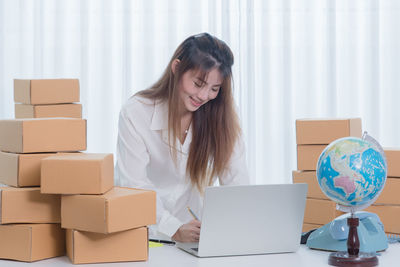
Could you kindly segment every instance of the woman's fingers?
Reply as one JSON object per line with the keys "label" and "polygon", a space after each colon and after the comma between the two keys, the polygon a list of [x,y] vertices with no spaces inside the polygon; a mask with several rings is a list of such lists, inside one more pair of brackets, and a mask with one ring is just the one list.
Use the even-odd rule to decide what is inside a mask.
{"label": "woman's fingers", "polygon": [[181,226],[175,234],[174,233],[173,239],[180,242],[198,242],[200,237],[200,234],[201,222],[200,222],[196,220],[193,220],[188,223]]}
{"label": "woman's fingers", "polygon": [[198,228],[202,227],[201,226],[201,222],[197,220],[193,220],[189,222],[190,224]]}

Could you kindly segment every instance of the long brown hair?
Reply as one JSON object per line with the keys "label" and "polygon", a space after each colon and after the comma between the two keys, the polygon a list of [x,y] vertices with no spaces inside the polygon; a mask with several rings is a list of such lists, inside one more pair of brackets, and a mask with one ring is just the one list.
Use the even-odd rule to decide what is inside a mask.
{"label": "long brown hair", "polygon": [[[139,92],[138,95],[157,100],[168,101],[168,123],[169,141],[172,153],[176,159],[175,147],[177,138],[181,132],[181,123],[178,85],[183,74],[190,70],[197,70],[204,78],[213,68],[218,68],[223,78],[223,82],[216,98],[206,103],[192,114],[192,127],[193,131],[186,170],[193,184],[202,192],[204,187],[213,183],[213,177],[222,175],[227,168],[236,143],[241,131],[234,105],[232,90],[232,74],[231,69],[234,59],[230,48],[222,41],[207,33],[203,33],[188,38],[177,48],[161,78],[149,89]],[[172,64],[177,58],[179,62],[173,73]]]}

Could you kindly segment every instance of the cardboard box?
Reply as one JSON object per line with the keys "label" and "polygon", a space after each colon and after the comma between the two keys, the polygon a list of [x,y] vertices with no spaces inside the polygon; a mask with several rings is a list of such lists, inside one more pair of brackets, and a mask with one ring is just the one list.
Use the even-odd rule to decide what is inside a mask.
{"label": "cardboard box", "polygon": [[15,118],[38,118],[59,117],[82,118],[82,104],[64,104],[42,105],[16,104],[15,104]]}
{"label": "cardboard box", "polygon": [[146,227],[139,228],[110,234],[93,233],[67,229],[66,232],[66,242],[67,256],[69,257],[73,264],[96,263],[122,262],[125,261],[146,261],[148,258],[148,231]]}
{"label": "cardboard box", "polygon": [[384,151],[386,157],[387,163],[387,169],[388,167],[387,173],[388,171],[387,176],[390,177],[400,177],[400,149],[398,148],[385,148]]}
{"label": "cardboard box", "polygon": [[63,228],[73,229],[92,232],[103,233],[111,233],[149,225],[156,223],[156,193],[152,191],[128,188],[115,187],[103,195],[63,195],[61,203],[61,218]]}
{"label": "cardboard box", "polygon": [[297,148],[297,166],[298,170],[316,170],[317,165],[319,157],[327,145],[298,145]]}
{"label": "cardboard box", "polygon": [[383,190],[374,204],[398,205],[400,205],[400,179],[396,178],[388,177],[386,180],[386,182]]}
{"label": "cardboard box", "polygon": [[308,198],[306,201],[306,205],[304,217],[304,223],[319,224],[325,225],[324,224],[328,223],[337,217],[344,213],[336,209],[336,203],[330,200],[310,199]]}
{"label": "cardboard box", "polygon": [[400,206],[398,205],[373,205],[369,207],[364,210],[370,212],[377,214],[384,225],[384,228],[385,232],[389,233],[393,233],[400,234]]}
{"label": "cardboard box", "polygon": [[12,153],[0,152],[0,183],[8,185],[17,187],[34,186],[40,186],[40,175],[41,159],[54,155],[56,153],[49,153],[27,154],[18,154]]}
{"label": "cardboard box", "polygon": [[14,100],[16,103],[33,104],[50,104],[67,103],[80,102],[79,79],[42,79],[34,80],[18,79],[14,79]]}
{"label": "cardboard box", "polygon": [[362,135],[361,118],[349,118],[347,119],[300,119],[296,120],[296,143],[304,145],[305,144],[329,144],[333,141],[340,138],[350,136],[361,137]]}
{"label": "cardboard box", "polygon": [[111,189],[114,183],[114,171],[113,154],[83,153],[77,154],[65,154],[52,156],[42,160],[41,171],[41,193],[60,194],[102,194]]}
{"label": "cardboard box", "polygon": [[316,175],[316,171],[293,171],[292,173],[293,183],[307,183],[308,185],[307,197],[309,198],[324,199],[330,199],[321,191]]}
{"label": "cardboard box", "polygon": [[320,227],[324,225],[320,224],[317,224],[303,223],[302,232],[307,232],[311,230],[320,228]]}
{"label": "cardboard box", "polygon": [[86,150],[86,120],[69,118],[45,118],[41,119],[26,119],[4,120],[0,120],[0,150],[5,152],[24,153],[55,152],[77,151]]}
{"label": "cardboard box", "polygon": [[65,255],[65,230],[61,229],[60,224],[16,224],[12,225],[0,225],[0,258],[5,259],[15,260],[29,262]]}
{"label": "cardboard box", "polygon": [[61,207],[60,195],[45,195],[40,193],[40,188],[24,188],[0,187],[0,224],[17,223],[61,223],[60,214],[60,205]]}

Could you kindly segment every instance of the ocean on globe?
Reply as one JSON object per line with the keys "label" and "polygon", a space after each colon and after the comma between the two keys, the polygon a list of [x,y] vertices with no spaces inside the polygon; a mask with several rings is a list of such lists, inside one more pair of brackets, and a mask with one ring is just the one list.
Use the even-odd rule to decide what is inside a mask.
{"label": "ocean on globe", "polygon": [[368,138],[347,137],[336,140],[329,144],[320,155],[317,165],[317,177],[319,185],[324,194],[338,204],[355,209],[358,207],[363,208],[373,203],[382,190],[386,181],[387,167],[386,159],[383,150],[377,142],[371,137],[367,135]]}

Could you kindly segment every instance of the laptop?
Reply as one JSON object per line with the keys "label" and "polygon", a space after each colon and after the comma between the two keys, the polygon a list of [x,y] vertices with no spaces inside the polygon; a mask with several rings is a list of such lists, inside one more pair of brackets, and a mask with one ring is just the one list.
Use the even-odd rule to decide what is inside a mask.
{"label": "laptop", "polygon": [[307,184],[273,184],[269,185],[251,185],[229,186],[207,187],[205,190],[202,222],[199,243],[176,243],[177,247],[193,255],[201,257],[230,256],[260,254],[294,252],[299,250],[307,189]]}

